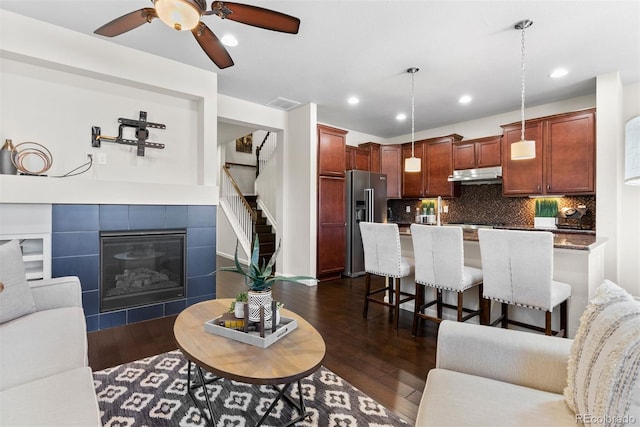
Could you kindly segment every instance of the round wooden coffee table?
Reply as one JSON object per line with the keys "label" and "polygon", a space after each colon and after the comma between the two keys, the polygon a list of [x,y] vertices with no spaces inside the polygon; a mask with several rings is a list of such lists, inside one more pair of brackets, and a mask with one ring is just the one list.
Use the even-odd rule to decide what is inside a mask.
{"label": "round wooden coffee table", "polygon": [[[233,299],[217,299],[199,303],[189,307],[179,314],[174,325],[174,334],[178,346],[189,362],[188,371],[188,391],[194,402],[211,424],[215,424],[213,420],[213,413],[208,393],[203,393],[212,419],[208,418],[191,391],[206,384],[202,369],[210,372],[216,376],[212,381],[222,378],[253,384],[274,386],[280,392],[257,425],[261,425],[280,399],[284,398],[296,407],[300,416],[288,424],[292,424],[306,417],[300,380],[314,372],[320,367],[325,357],[326,347],[322,337],[313,326],[296,314],[283,308],[281,312],[282,316],[296,319],[298,327],[287,335],[265,349],[204,331],[204,323],[227,312]],[[294,402],[284,393],[294,382],[298,382],[299,394],[299,403]],[[191,363],[195,364],[195,369],[199,382],[191,381]]]}

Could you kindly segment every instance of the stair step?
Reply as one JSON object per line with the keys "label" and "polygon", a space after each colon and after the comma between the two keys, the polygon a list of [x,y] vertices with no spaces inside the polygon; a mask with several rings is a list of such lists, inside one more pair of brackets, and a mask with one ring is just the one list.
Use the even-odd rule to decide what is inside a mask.
{"label": "stair step", "polygon": [[264,217],[258,217],[256,220],[256,225],[266,225],[267,223],[267,219]]}
{"label": "stair step", "polygon": [[275,234],[273,233],[259,233],[258,236],[259,236],[259,240],[261,244],[266,243],[271,243],[275,242]]}
{"label": "stair step", "polygon": [[261,225],[256,224],[255,228],[255,232],[259,234],[267,234],[272,233],[272,229],[270,225],[267,224]]}

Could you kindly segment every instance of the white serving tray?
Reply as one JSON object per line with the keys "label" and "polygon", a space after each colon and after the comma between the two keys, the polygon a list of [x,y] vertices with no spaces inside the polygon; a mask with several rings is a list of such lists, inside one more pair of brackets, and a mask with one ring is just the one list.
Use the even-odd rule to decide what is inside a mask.
{"label": "white serving tray", "polygon": [[205,331],[214,334],[219,335],[255,346],[265,348],[276,342],[297,328],[297,320],[293,318],[281,317],[281,321],[277,326],[275,332],[271,332],[271,328],[266,328],[265,337],[261,337],[258,331],[245,332],[217,325],[216,321],[223,316],[219,316],[204,323],[204,327]]}

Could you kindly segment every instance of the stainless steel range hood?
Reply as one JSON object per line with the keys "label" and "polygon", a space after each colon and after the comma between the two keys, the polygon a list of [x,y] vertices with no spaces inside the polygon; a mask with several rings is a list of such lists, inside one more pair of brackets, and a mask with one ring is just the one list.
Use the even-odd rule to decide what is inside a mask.
{"label": "stainless steel range hood", "polygon": [[448,182],[459,182],[470,185],[477,184],[498,184],[502,182],[502,166],[497,166],[495,167],[490,167],[474,169],[454,170],[452,175],[448,177]]}

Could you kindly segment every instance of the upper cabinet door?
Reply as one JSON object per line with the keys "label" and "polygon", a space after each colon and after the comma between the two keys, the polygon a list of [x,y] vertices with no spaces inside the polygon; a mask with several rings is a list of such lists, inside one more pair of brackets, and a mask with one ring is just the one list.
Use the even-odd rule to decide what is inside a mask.
{"label": "upper cabinet door", "polygon": [[477,168],[501,166],[501,145],[502,135],[493,136],[453,143],[453,170],[473,169]]}
{"label": "upper cabinet door", "polygon": [[501,134],[496,136],[489,137],[476,140],[475,144],[476,164],[476,168],[501,166],[502,154],[501,148],[502,138]]}
{"label": "upper cabinet door", "polygon": [[402,147],[398,145],[385,145],[380,147],[380,172],[387,175],[387,198],[401,198],[401,179]]}
{"label": "upper cabinet door", "polygon": [[468,142],[463,142],[457,143],[453,145],[453,169],[456,170],[472,169],[476,167],[475,155],[476,145],[472,140]]}
{"label": "upper cabinet door", "polygon": [[595,112],[589,111],[580,114],[550,119],[547,123],[545,153],[546,169],[545,173],[546,183],[546,192],[552,194],[595,194]]}
{"label": "upper cabinet door", "polygon": [[432,142],[425,143],[424,172],[424,176],[423,197],[435,197],[439,196],[446,197],[457,197],[460,193],[460,183],[448,182],[448,178],[453,172],[453,137],[444,137]]}
{"label": "upper cabinet door", "polygon": [[405,198],[423,197],[423,174],[425,168],[423,150],[423,142],[415,142],[414,146],[415,146],[414,152],[416,157],[422,160],[421,172],[404,172],[404,160],[412,156],[412,148],[411,143],[402,145],[402,158],[401,162],[402,174],[402,197]]}
{"label": "upper cabinet door", "polygon": [[525,140],[535,140],[536,150],[536,156],[534,159],[520,160],[511,160],[510,153],[512,144],[519,141],[521,137],[521,124],[505,126],[502,142],[503,194],[511,196],[521,196],[543,194],[542,165],[543,167],[543,123],[539,121],[530,122],[525,123]]}
{"label": "upper cabinet door", "polygon": [[323,125],[318,125],[318,174],[326,176],[345,176],[346,164],[346,156],[345,151],[347,131],[342,130]]}

